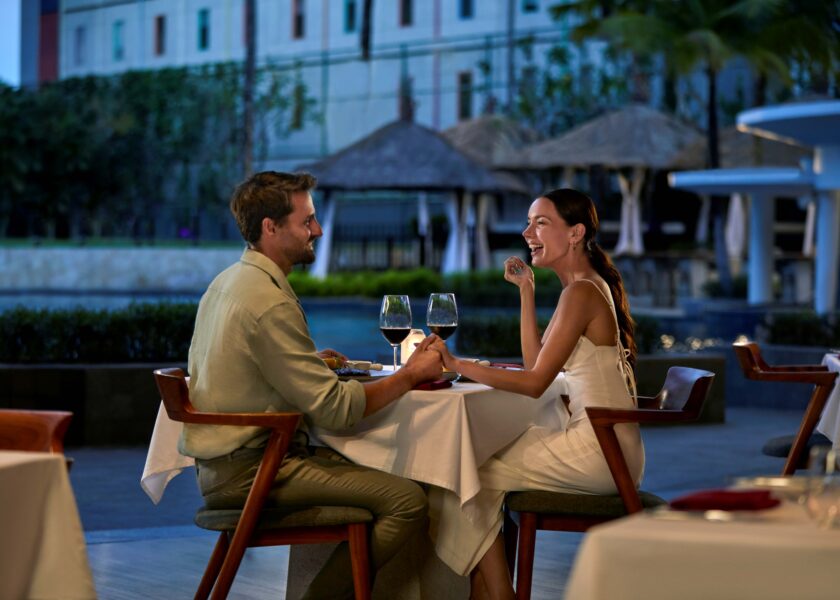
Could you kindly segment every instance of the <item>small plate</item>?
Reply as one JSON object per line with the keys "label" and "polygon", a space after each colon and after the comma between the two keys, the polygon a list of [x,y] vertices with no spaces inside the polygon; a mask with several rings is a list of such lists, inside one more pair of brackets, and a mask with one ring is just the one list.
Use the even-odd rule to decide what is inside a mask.
{"label": "small plate", "polygon": [[451,371],[443,371],[439,378],[448,381],[455,381],[459,376],[457,372]]}
{"label": "small plate", "polygon": [[732,487],[735,489],[753,489],[768,490],[778,498],[796,501],[804,495],[808,493],[812,484],[812,478],[808,476],[761,476],[757,477],[744,477],[735,479]]}

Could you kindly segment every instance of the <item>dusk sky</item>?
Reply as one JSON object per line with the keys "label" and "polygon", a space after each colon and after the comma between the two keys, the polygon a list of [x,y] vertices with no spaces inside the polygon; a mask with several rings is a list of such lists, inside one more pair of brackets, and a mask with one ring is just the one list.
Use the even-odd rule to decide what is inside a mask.
{"label": "dusk sky", "polygon": [[0,49],[0,80],[11,85],[19,85],[20,67],[20,0],[0,0]]}

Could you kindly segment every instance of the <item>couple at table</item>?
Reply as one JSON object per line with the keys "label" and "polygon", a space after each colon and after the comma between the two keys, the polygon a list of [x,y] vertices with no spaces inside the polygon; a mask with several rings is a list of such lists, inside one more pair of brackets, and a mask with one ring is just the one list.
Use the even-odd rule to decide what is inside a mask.
{"label": "couple at table", "polygon": [[[635,393],[630,363],[635,355],[632,327],[620,276],[594,240],[598,222],[591,199],[574,190],[556,190],[536,199],[530,208],[524,236],[530,247],[533,265],[554,269],[564,285],[556,311],[541,338],[536,327],[533,271],[522,261],[512,257],[505,264],[505,278],[519,287],[522,305],[521,335],[525,370],[508,372],[455,359],[437,336],[426,337],[399,372],[371,383],[341,382],[321,359],[339,354],[329,349],[318,353],[310,336],[303,310],[286,277],[295,265],[314,262],[314,241],[322,235],[310,193],[316,184],[312,175],[265,172],[252,176],[236,188],[229,204],[247,246],[240,260],[216,277],[200,301],[189,357],[191,402],[199,409],[214,411],[301,411],[305,418],[280,468],[267,502],[277,505],[350,505],[368,509],[375,516],[370,538],[373,566],[379,569],[425,522],[429,510],[437,553],[457,574],[472,574],[473,597],[513,597],[500,539],[501,509],[505,489],[541,489],[598,493],[614,491],[612,479],[584,411],[584,405],[633,406]],[[428,499],[420,486],[409,480],[351,463],[330,449],[308,445],[307,425],[340,431],[379,410],[420,383],[439,377],[442,365],[496,388],[539,397],[565,366],[571,402],[568,427],[561,431],[534,426],[481,468],[482,487],[468,516],[453,493],[433,488]],[[258,429],[186,424],[178,446],[181,453],[195,458],[199,485],[208,508],[241,507],[256,473],[268,433]],[[353,597],[349,552],[340,544],[307,590],[306,598]],[[619,426],[618,434],[634,475],[641,479],[643,454],[637,427]]]}

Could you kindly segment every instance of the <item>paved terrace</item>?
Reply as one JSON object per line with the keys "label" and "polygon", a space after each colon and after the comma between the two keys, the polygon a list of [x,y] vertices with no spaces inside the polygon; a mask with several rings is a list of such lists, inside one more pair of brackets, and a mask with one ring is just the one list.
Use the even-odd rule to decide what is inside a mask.
{"label": "paved terrace", "polygon": [[[76,458],[71,477],[87,539],[89,556],[98,593],[103,600],[188,598],[193,595],[216,538],[215,534],[205,532],[192,524],[193,513],[201,503],[192,470],[172,480],[160,505],[153,505],[138,484],[145,460],[145,448],[69,448],[67,454]],[[643,432],[647,456],[647,468],[644,488],[669,499],[689,491],[726,485],[733,477],[780,473],[782,460],[763,456],[759,450],[766,438],[795,432],[801,417],[801,412],[736,407],[728,409],[726,424],[647,428]],[[252,549],[248,551],[229,597],[243,599],[284,598],[288,558],[288,547]],[[542,532],[538,534],[533,599],[560,599],[582,534]]]}

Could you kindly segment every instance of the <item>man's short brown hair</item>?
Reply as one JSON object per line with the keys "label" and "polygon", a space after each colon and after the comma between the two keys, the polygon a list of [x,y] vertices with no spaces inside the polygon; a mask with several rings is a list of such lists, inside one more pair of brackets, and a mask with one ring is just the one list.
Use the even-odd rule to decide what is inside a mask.
{"label": "man's short brown hair", "polygon": [[308,192],[316,186],[316,178],[308,173],[290,173],[270,171],[265,171],[255,174],[237,186],[232,195],[230,202],[230,208],[240,231],[245,241],[251,244],[257,243],[261,236],[263,219],[267,217],[280,225],[293,210],[291,195],[296,192]]}

